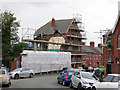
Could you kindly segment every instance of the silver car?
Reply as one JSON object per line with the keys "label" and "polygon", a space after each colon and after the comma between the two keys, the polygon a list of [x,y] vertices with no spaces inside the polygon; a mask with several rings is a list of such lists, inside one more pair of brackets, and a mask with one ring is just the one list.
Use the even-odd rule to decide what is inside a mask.
{"label": "silver car", "polygon": [[91,89],[93,84],[98,81],[96,77],[95,76],[94,77],[92,73],[88,72],[87,72],[80,71],[76,72],[72,75],[70,85],[69,83],[70,88],[75,87],[73,88],[78,88],[78,90],[80,89],[80,90],[84,88],[85,89]]}
{"label": "silver car", "polygon": [[24,78],[22,77],[27,77],[32,78],[34,74],[33,71],[33,70],[26,68],[18,68],[9,73],[10,77],[15,79]]}

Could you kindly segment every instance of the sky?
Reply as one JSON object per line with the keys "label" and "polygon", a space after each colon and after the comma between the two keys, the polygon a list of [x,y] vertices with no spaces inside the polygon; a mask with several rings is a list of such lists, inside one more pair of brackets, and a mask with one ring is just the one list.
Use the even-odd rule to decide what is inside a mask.
{"label": "sky", "polygon": [[[25,38],[32,38],[32,35],[31,37],[27,37],[27,34],[29,34],[33,35],[35,31],[36,30],[48,22],[51,21],[52,18],[55,18],[55,20],[64,19],[69,19],[73,18],[76,14],[82,15],[82,20],[85,32],[84,35],[86,32],[86,36],[87,40],[85,41],[87,46],[88,44],[89,46],[90,41],[94,41],[95,42],[95,46],[97,46],[98,43],[101,43],[100,37],[100,33],[94,33],[96,32],[100,32],[100,30],[104,30],[111,29],[114,27],[115,22],[117,18],[118,12],[118,1],[120,1],[120,0],[0,0],[0,10],[2,11],[6,11],[4,10],[10,11],[14,13],[15,17],[17,17],[17,21],[19,21],[21,26],[19,29],[19,33],[20,39],[23,35],[24,37]],[[28,29],[29,27],[29,32],[24,36],[24,35]],[[105,34],[105,32],[101,33],[104,34]]]}

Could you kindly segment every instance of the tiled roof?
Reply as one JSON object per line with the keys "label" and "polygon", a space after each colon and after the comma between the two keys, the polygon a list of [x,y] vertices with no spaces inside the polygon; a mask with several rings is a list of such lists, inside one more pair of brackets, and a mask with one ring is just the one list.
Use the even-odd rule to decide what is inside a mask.
{"label": "tiled roof", "polygon": [[97,47],[85,46],[87,47],[82,47],[82,53],[91,53],[98,54],[102,54],[102,49]]}
{"label": "tiled roof", "polygon": [[71,24],[73,20],[74,19],[66,19],[62,20],[55,20],[55,24],[53,28],[51,25],[51,21],[46,24],[37,30],[34,35],[36,35],[36,36],[42,33],[47,34],[53,34],[55,30],[57,30],[61,33],[66,33],[66,32]]}

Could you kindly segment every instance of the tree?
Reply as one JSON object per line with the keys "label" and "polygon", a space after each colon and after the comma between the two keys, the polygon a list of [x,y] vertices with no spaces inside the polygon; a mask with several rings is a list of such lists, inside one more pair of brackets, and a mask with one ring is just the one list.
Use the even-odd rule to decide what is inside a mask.
{"label": "tree", "polygon": [[18,44],[14,44],[14,47],[13,45],[11,56],[13,56],[13,58],[17,57],[21,54],[19,53],[22,53],[23,49],[28,47],[28,44],[23,42],[19,42]]}
{"label": "tree", "polygon": [[19,39],[18,34],[17,36],[18,31],[18,27],[20,27],[20,24],[17,20],[16,22],[16,17],[14,17],[14,13],[9,12],[7,11],[3,11],[5,12],[1,13],[1,18],[0,18],[2,22],[2,58],[3,60],[7,60],[11,59],[11,55],[13,55],[13,51],[14,45],[18,43]]}

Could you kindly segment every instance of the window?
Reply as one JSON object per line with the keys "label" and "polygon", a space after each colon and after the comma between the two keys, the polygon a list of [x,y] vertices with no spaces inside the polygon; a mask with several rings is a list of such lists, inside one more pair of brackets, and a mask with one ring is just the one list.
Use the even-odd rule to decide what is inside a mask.
{"label": "window", "polygon": [[69,46],[69,50],[72,50],[72,46]]}
{"label": "window", "polygon": [[103,80],[105,82],[111,82],[113,78],[113,76],[111,75],[106,76]]}
{"label": "window", "polygon": [[4,70],[0,70],[0,75],[5,74],[5,71]]}
{"label": "window", "polygon": [[120,48],[120,35],[118,35],[118,48]]}
{"label": "window", "polygon": [[90,60],[91,58],[91,53],[90,55]]}
{"label": "window", "polygon": [[73,59],[74,63],[76,60],[76,58],[74,56]]}
{"label": "window", "polygon": [[107,43],[109,48],[111,48],[111,37],[108,37],[108,39]]}
{"label": "window", "polygon": [[119,64],[119,58],[116,58],[116,63]]}
{"label": "window", "polygon": [[117,77],[119,76],[115,76],[112,81],[113,82],[118,82],[120,79],[120,78]]}

